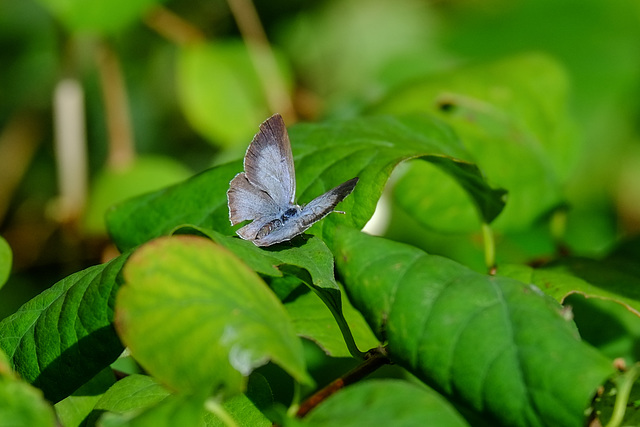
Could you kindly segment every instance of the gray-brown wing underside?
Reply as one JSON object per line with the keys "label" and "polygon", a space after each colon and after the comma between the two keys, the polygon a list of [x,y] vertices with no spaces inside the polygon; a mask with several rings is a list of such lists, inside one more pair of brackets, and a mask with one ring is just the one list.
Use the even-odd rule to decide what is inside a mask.
{"label": "gray-brown wing underside", "polygon": [[258,189],[265,192],[269,195],[276,205],[282,208],[294,203],[296,187],[295,172],[290,142],[284,121],[279,114],[275,114],[260,125],[260,130],[254,137],[245,155],[244,162],[244,168],[248,182]]}
{"label": "gray-brown wing underside", "polygon": [[356,177],[332,189],[320,196],[314,199],[302,209],[298,215],[288,220],[282,227],[275,230],[262,238],[252,240],[258,246],[267,246],[289,240],[305,231],[315,223],[334,211],[335,207],[352,192],[359,179]]}
{"label": "gray-brown wing underside", "polygon": [[252,222],[246,226],[241,228],[237,232],[242,238],[250,240],[254,238],[262,226],[267,222],[281,215],[280,209],[269,195],[263,191],[258,189],[249,182],[244,172],[236,175],[230,184],[230,187],[227,193],[229,210],[229,216],[232,226],[244,221],[251,220]]}

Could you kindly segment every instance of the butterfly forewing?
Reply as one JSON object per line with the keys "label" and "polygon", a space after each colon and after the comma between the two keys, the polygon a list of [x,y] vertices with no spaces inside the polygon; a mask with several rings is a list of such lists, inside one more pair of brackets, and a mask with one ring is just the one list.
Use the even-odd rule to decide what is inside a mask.
{"label": "butterfly forewing", "polygon": [[288,134],[283,119],[279,114],[275,114],[260,125],[260,130],[255,136],[247,151],[244,161],[244,166],[247,179],[258,190],[264,191],[271,197],[277,206],[283,207],[294,203],[296,187],[294,164]]}
{"label": "butterfly forewing", "polygon": [[357,177],[343,183],[314,199],[304,207],[300,214],[300,218],[307,227],[305,229],[323,218],[330,213],[333,212],[336,206],[353,191],[359,179]]}

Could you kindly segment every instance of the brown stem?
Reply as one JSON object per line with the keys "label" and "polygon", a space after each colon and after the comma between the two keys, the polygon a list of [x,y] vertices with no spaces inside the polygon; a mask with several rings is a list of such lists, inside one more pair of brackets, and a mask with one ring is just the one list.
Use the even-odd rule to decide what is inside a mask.
{"label": "brown stem", "polygon": [[300,406],[296,414],[297,417],[302,418],[309,412],[326,399],[341,389],[362,379],[384,365],[391,363],[389,359],[385,348],[380,347],[370,350],[366,353],[364,362],[334,381],[305,400]]}
{"label": "brown stem", "polygon": [[7,211],[12,197],[28,168],[39,144],[42,136],[42,130],[37,117],[33,113],[25,112],[17,112],[11,117],[0,131],[0,222],[1,224]]}
{"label": "brown stem", "polygon": [[155,6],[144,18],[144,22],[151,28],[169,40],[179,45],[183,45],[196,43],[204,41],[205,37],[201,30],[168,9],[162,6]]}
{"label": "brown stem", "polygon": [[285,84],[279,72],[277,62],[263,28],[256,10],[251,0],[227,0],[231,11],[249,51],[249,55],[261,83],[268,105],[272,112],[279,112],[288,123],[295,121],[295,112]]}

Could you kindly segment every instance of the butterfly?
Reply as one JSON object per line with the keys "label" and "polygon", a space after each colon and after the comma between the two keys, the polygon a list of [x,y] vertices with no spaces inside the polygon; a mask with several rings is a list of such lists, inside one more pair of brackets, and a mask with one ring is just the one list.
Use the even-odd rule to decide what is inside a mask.
{"label": "butterfly", "polygon": [[227,193],[230,223],[234,225],[248,220],[252,221],[235,232],[242,238],[252,242],[257,246],[267,246],[290,240],[300,234],[332,212],[336,206],[352,192],[358,181],[358,177],[349,180],[314,199],[306,205],[295,204],[296,183],[293,159],[289,137],[283,119],[279,114],[275,114],[260,125],[259,131],[254,137],[244,157],[244,171],[236,175],[231,181]]}

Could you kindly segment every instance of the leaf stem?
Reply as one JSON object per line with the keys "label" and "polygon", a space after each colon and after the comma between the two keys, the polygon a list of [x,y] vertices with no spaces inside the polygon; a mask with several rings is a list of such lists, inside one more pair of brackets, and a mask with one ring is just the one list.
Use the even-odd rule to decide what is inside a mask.
{"label": "leaf stem", "polygon": [[612,415],[611,418],[605,427],[619,427],[623,421],[627,406],[631,390],[637,378],[640,377],[640,365],[636,364],[630,369],[615,380],[617,387],[617,393]]}
{"label": "leaf stem", "polygon": [[225,426],[230,427],[239,427],[235,421],[230,415],[222,406],[220,402],[217,398],[211,398],[206,400],[205,405],[206,409],[212,413],[222,421]]}
{"label": "leaf stem", "polygon": [[363,359],[366,354],[359,350],[352,333],[346,321],[342,308],[339,304],[341,304],[341,298],[336,301],[324,293],[319,290],[314,286],[309,287],[316,293],[329,309],[337,323],[345,341],[347,348],[352,356],[357,359]]}
{"label": "leaf stem", "polygon": [[369,350],[366,354],[364,361],[353,369],[312,395],[301,404],[296,414],[297,418],[301,418],[329,397],[345,387],[362,379],[384,365],[392,363],[388,357],[387,352],[385,347],[380,347]]}
{"label": "leaf stem", "polygon": [[484,245],[485,263],[487,267],[488,271],[490,275],[495,275],[497,269],[496,265],[495,256],[495,245],[494,234],[489,224],[483,222],[482,226],[482,230]]}

